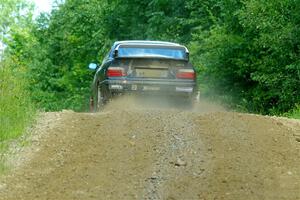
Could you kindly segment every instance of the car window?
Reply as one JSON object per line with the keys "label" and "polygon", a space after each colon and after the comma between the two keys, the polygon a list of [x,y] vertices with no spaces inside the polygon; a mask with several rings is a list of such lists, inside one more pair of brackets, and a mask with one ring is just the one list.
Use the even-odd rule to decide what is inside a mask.
{"label": "car window", "polygon": [[163,58],[182,59],[187,59],[186,53],[184,49],[163,48],[159,48],[131,47],[120,47],[118,50],[118,57],[156,57]]}

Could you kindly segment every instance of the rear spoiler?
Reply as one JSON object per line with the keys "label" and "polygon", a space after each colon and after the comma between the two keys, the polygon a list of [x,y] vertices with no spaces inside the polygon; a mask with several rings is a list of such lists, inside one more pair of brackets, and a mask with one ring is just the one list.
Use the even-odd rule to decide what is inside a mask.
{"label": "rear spoiler", "polygon": [[152,58],[167,59],[180,60],[184,60],[189,61],[189,53],[188,49],[184,46],[179,46],[181,45],[176,46],[164,45],[157,45],[153,44],[149,45],[150,44],[144,45],[125,45],[120,44],[118,45],[117,45],[113,53],[113,57],[116,58],[146,58],[141,56],[122,57],[118,57],[118,51],[120,46],[129,47],[150,47],[148,46],[155,47],[161,47],[173,49],[178,49],[178,47],[179,47],[185,50],[186,55],[186,59],[182,59],[169,57],[162,57],[157,56],[150,57],[150,56],[147,58]]}

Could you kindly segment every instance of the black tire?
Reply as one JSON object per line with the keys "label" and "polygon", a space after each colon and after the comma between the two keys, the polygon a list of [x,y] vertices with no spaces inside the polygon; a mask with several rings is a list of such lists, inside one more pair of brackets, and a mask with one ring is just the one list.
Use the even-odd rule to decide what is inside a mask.
{"label": "black tire", "polygon": [[200,92],[196,92],[196,93],[191,94],[185,98],[185,104],[187,109],[189,110],[193,110],[199,102],[200,100]]}
{"label": "black tire", "polygon": [[94,105],[94,111],[97,112],[102,110],[107,100],[106,99],[105,94],[100,86],[98,86],[97,89],[96,94],[94,98],[95,98]]}
{"label": "black tire", "polygon": [[186,102],[186,108],[189,110],[193,110],[195,103],[195,98],[191,96],[187,98],[185,102]]}
{"label": "black tire", "polygon": [[93,107],[95,107],[94,102],[94,98],[92,95],[90,98],[90,112],[95,112],[95,108]]}

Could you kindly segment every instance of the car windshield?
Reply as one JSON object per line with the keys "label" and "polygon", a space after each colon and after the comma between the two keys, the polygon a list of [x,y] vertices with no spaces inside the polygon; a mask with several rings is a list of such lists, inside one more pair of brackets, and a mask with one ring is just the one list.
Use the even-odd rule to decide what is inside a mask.
{"label": "car windshield", "polygon": [[144,47],[120,47],[118,50],[118,57],[155,57],[162,58],[181,59],[187,59],[186,53],[184,49],[162,48],[152,47],[154,48]]}

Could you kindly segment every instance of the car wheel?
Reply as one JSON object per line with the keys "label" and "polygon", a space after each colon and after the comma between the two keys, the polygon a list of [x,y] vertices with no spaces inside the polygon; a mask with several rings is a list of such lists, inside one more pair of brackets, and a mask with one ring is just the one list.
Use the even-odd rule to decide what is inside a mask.
{"label": "car wheel", "polygon": [[102,110],[105,104],[105,97],[103,92],[101,88],[101,87],[98,86],[97,89],[96,100],[95,104],[94,109],[96,112]]}
{"label": "car wheel", "polygon": [[187,109],[192,110],[194,107],[195,103],[195,99],[192,97],[188,97],[190,98],[186,99],[186,103]]}
{"label": "car wheel", "polygon": [[197,96],[195,94],[191,94],[187,96],[186,96],[184,100],[185,104],[185,108],[189,110],[193,110],[194,109],[196,104],[197,104]]}
{"label": "car wheel", "polygon": [[90,100],[90,112],[95,112],[95,108],[94,99],[91,95]]}

